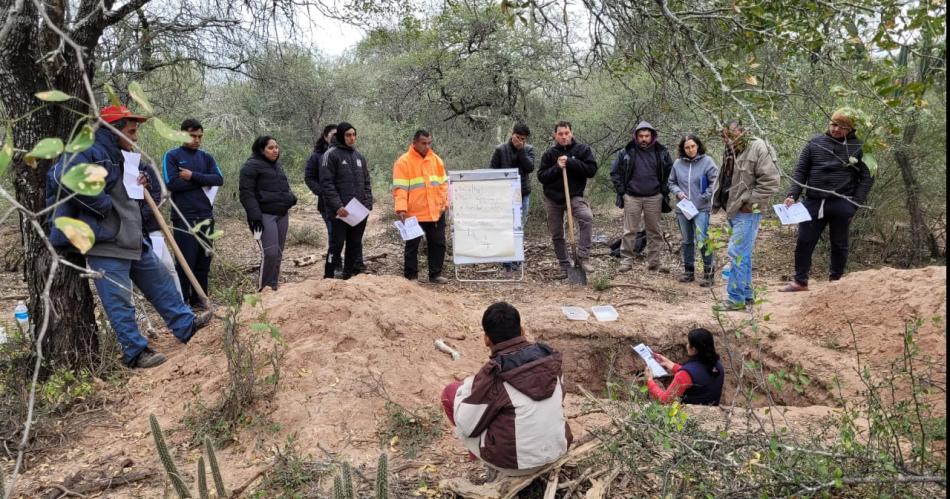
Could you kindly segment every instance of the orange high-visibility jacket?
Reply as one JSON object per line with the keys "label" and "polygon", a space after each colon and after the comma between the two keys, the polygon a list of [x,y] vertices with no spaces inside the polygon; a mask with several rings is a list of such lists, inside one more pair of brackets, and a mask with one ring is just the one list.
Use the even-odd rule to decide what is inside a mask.
{"label": "orange high-visibility jacket", "polygon": [[448,177],[442,159],[431,149],[424,158],[410,145],[409,150],[397,159],[393,168],[393,194],[395,211],[406,211],[406,217],[416,216],[419,222],[433,222],[438,221],[441,215],[448,208]]}

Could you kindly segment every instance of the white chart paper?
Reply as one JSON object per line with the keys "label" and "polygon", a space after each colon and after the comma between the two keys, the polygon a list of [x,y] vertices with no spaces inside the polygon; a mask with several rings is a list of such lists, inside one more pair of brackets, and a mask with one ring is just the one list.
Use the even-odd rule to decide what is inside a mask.
{"label": "white chart paper", "polygon": [[122,151],[124,158],[123,184],[126,190],[127,194],[130,199],[144,199],[144,187],[138,184],[139,168],[141,157],[140,153],[126,151]]}
{"label": "white chart paper", "polygon": [[668,372],[658,363],[654,357],[651,348],[642,343],[641,343],[631,348],[644,360],[644,361],[653,373],[654,377],[659,377],[668,376]]}
{"label": "white chart paper", "polygon": [[677,206],[688,220],[690,220],[698,214],[698,210],[692,202],[688,199],[684,198],[677,203]]}
{"label": "white chart paper", "polygon": [[369,210],[354,197],[350,201],[345,207],[346,211],[349,213],[344,217],[337,216],[337,218],[352,226],[356,226],[369,216]]}
{"label": "white chart paper", "polygon": [[491,257],[515,257],[514,221],[512,214],[512,185],[504,182],[490,181],[470,181],[451,184],[455,195],[453,199],[454,254],[482,258]]}
{"label": "white chart paper", "polygon": [[417,217],[413,216],[405,219],[405,221],[395,221],[394,225],[398,230],[403,241],[408,241],[423,236],[424,232],[418,222]]}
{"label": "white chart paper", "polygon": [[811,220],[811,217],[807,209],[802,203],[795,203],[788,207],[783,204],[777,204],[772,207],[783,225],[795,224]]}

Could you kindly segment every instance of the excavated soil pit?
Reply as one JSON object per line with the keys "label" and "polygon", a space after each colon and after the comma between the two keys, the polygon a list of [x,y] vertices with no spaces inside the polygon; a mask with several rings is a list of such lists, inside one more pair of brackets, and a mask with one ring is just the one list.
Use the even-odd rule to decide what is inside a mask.
{"label": "excavated soil pit", "polygon": [[[768,393],[763,387],[769,375],[783,371],[789,375],[794,372],[794,365],[760,350],[755,341],[730,338],[727,346],[714,324],[678,325],[659,335],[659,339],[635,335],[623,337],[578,337],[558,331],[539,332],[538,338],[547,342],[563,353],[565,388],[568,393],[580,394],[579,385],[597,396],[606,396],[608,383],[628,382],[635,378],[642,378],[644,363],[631,347],[641,342],[675,362],[683,362],[687,358],[685,336],[690,327],[702,326],[714,332],[726,374],[722,404],[748,405],[750,393],[752,407],[763,407],[774,405],[805,407],[820,404],[833,405],[831,395],[819,386],[810,386],[806,391],[800,382],[797,391],[794,383],[788,381],[780,388],[773,385]],[[751,371],[744,373],[747,390],[737,391],[737,371],[752,361],[759,365],[760,369],[753,380]],[[665,386],[671,378],[661,380]]]}

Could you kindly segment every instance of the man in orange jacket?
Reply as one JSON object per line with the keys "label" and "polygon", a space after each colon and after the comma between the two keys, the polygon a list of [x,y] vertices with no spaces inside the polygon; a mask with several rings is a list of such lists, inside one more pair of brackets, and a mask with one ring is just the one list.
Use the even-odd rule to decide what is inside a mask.
{"label": "man in orange jacket", "polygon": [[[449,280],[441,275],[446,248],[445,233],[445,212],[448,207],[448,179],[442,159],[431,149],[432,137],[428,131],[420,129],[416,131],[408,151],[397,159],[393,168],[393,192],[395,212],[403,222],[410,217],[416,217],[424,233],[427,245],[429,283],[446,284]],[[418,250],[422,236],[406,241],[404,256],[404,275],[407,279],[414,280],[418,279]]]}

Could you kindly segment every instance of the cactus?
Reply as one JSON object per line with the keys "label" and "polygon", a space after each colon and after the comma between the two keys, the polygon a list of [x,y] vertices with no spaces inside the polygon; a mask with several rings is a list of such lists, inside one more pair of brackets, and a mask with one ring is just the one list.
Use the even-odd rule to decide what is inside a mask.
{"label": "cactus", "polygon": [[209,499],[207,480],[205,469],[205,465],[203,457],[199,456],[197,464],[197,482],[198,494],[200,499]]}
{"label": "cactus", "polygon": [[345,496],[343,489],[342,480],[340,474],[334,476],[333,495],[334,499],[350,499]]}
{"label": "cactus", "polygon": [[349,463],[344,461],[341,465],[341,470],[340,472],[344,495],[347,499],[351,499],[355,496],[353,494],[351,469]]}
{"label": "cactus", "polygon": [[386,453],[382,453],[379,458],[378,461],[376,473],[376,482],[375,486],[376,490],[376,499],[388,499],[388,459]]}
{"label": "cactus", "polygon": [[191,495],[184,483],[170,454],[167,448],[161,428],[154,414],[150,414],[149,417],[151,428],[157,449],[164,468],[177,493],[180,498],[191,498]]}
{"label": "cactus", "polygon": [[222,499],[228,497],[227,491],[226,490],[212,443],[210,438],[206,437],[205,440],[205,446],[208,457],[208,461],[215,487],[217,497]]}

